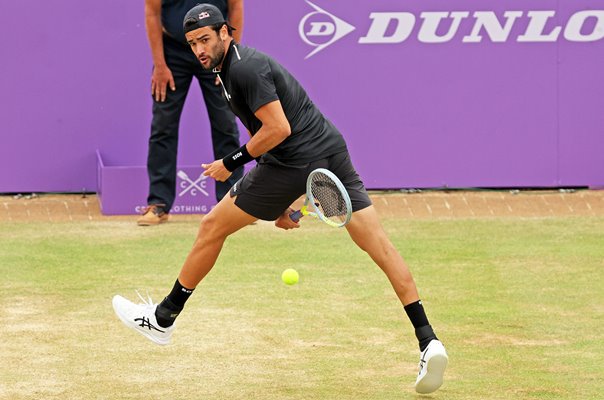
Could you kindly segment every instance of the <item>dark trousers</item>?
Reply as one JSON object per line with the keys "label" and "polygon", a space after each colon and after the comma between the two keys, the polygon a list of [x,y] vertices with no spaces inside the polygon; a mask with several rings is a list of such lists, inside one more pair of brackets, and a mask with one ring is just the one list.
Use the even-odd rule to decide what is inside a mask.
{"label": "dark trousers", "polygon": [[[214,158],[219,160],[240,147],[239,134],[234,115],[230,110],[221,92],[220,87],[215,85],[215,74],[203,70],[189,47],[164,35],[164,50],[166,62],[172,73],[176,87],[175,91],[167,88],[166,100],[162,103],[153,100],[151,134],[149,141],[147,167],[150,185],[147,204],[165,204],[165,211],[169,211],[173,205],[176,193],[177,154],[180,117],[193,76],[198,79],[210,121]],[[216,182],[216,196],[218,201],[227,193],[230,188],[243,174],[242,166],[232,174],[227,182]]]}

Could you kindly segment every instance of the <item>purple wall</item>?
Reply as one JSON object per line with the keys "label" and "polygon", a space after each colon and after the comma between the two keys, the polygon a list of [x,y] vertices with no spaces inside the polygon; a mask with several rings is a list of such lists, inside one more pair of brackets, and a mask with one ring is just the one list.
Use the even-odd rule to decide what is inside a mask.
{"label": "purple wall", "polygon": [[[604,78],[604,4],[597,0],[535,0],[487,2],[475,0],[415,0],[403,2],[391,0],[350,1],[246,0],[244,42],[272,55],[296,75],[325,114],[335,122],[347,139],[355,163],[369,188],[543,186],[595,186],[604,184]],[[145,35],[142,2],[107,0],[100,2],[34,0],[27,2],[3,2],[0,6],[0,86],[3,90],[0,112],[0,192],[97,191],[96,149],[102,152],[106,165],[144,166],[150,119],[150,57]],[[211,160],[209,127],[199,90],[193,86],[181,123],[180,164],[195,165]],[[331,44],[319,51],[309,43],[322,44]],[[28,6],[36,10],[33,23]],[[345,35],[333,42],[335,34]]]}

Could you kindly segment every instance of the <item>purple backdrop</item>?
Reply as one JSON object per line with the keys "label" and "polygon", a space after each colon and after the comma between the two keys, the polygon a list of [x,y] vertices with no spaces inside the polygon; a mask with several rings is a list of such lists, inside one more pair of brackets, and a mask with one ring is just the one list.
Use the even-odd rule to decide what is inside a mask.
{"label": "purple backdrop", "polygon": [[[596,186],[604,184],[604,78],[604,4],[598,0],[535,0],[486,2],[475,0],[380,0],[350,1],[246,0],[244,42],[274,56],[299,78],[319,107],[345,134],[355,163],[369,188],[458,187]],[[0,192],[97,191],[97,149],[108,166],[145,166],[151,102],[149,93],[151,62],[144,29],[143,1],[106,0],[102,2],[32,0],[0,3],[0,84],[2,88],[0,166]],[[195,165],[211,160],[209,126],[200,94],[194,82],[181,124],[180,165]]]}

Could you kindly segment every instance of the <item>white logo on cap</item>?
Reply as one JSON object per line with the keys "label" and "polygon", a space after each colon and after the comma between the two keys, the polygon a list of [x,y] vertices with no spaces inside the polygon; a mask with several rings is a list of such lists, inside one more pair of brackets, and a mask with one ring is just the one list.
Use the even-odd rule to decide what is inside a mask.
{"label": "white logo on cap", "polygon": [[199,14],[199,20],[210,17],[210,14],[207,12],[205,11]]}
{"label": "white logo on cap", "polygon": [[[307,0],[307,3],[316,10],[304,16],[299,25],[299,34],[303,41],[308,44],[316,48],[304,58],[307,59],[335,42],[355,30],[355,27],[330,13],[324,10]],[[329,20],[317,21],[310,21],[309,26],[309,30],[305,32],[305,27],[307,20],[314,16],[325,17]],[[309,37],[319,39],[332,36],[329,40],[323,43],[319,43],[312,41]]]}

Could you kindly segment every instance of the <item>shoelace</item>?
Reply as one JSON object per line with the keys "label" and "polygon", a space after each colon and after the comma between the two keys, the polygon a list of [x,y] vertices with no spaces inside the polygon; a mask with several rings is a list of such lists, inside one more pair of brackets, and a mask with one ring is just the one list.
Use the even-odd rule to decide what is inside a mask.
{"label": "shoelace", "polygon": [[143,305],[149,306],[153,306],[155,305],[147,289],[146,295],[147,293],[147,299],[146,299],[142,296],[138,290],[135,290],[136,293],[141,300]]}

